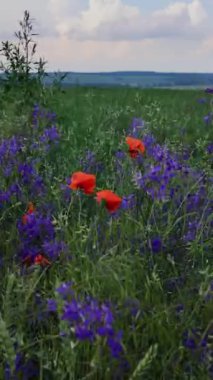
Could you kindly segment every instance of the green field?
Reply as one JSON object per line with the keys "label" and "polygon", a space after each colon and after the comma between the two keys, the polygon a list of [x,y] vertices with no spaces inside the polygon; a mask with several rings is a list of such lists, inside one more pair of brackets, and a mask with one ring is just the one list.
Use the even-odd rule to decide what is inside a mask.
{"label": "green field", "polygon": [[[68,90],[46,89],[41,104],[24,106],[18,93],[0,95],[0,158],[1,162],[0,195],[0,379],[78,380],[134,380],[209,380],[213,374],[213,320],[213,269],[212,262],[213,240],[213,116],[212,95],[193,90],[139,90],[126,88],[104,89],[76,87]],[[105,189],[113,190],[123,201],[115,213],[109,213],[104,202],[98,205],[95,194],[85,195],[83,189],[69,189],[71,175],[79,171],[95,174],[96,178],[96,192]],[[130,157],[126,141],[128,135],[144,142],[146,151],[135,158]],[[33,202],[34,209],[30,212],[28,202]]]}

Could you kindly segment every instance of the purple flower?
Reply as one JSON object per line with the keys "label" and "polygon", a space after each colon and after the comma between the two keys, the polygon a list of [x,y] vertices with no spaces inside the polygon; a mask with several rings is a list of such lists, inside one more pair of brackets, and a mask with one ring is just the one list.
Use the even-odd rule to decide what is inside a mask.
{"label": "purple flower", "polygon": [[136,199],[135,194],[131,194],[127,196],[124,196],[122,199],[121,208],[125,210],[129,210],[134,208],[136,205]]}
{"label": "purple flower", "polygon": [[54,260],[58,258],[62,252],[65,252],[67,248],[65,243],[60,241],[61,242],[59,242],[55,240],[51,240],[49,241],[44,241],[44,243],[42,245],[43,250],[45,253],[50,259]]}
{"label": "purple flower", "polygon": [[193,357],[206,367],[210,374],[211,368],[212,354],[211,343],[211,339],[212,329],[210,328],[203,334],[202,330],[197,328],[193,328],[193,329],[185,331],[183,335],[183,344],[190,352],[192,356]]}
{"label": "purple flower", "polygon": [[162,243],[161,238],[157,237],[151,240],[151,244],[152,252],[155,253],[159,253],[162,249]]}
{"label": "purple flower", "polygon": [[64,184],[64,183],[60,185],[61,193],[62,191],[62,196],[64,200],[66,203],[70,203],[71,202],[72,192],[69,186],[71,182],[71,178],[69,177],[70,178],[66,178],[65,183],[67,184]]}
{"label": "purple flower", "polygon": [[184,305],[182,304],[180,304],[176,306],[176,311],[177,315],[179,315],[183,313],[184,311]]}
{"label": "purple flower", "polygon": [[80,161],[80,166],[82,167],[82,171],[88,173],[95,173],[102,172],[104,169],[103,163],[97,160],[96,154],[93,152],[89,150],[87,150],[85,156]]}
{"label": "purple flower", "polygon": [[10,201],[10,192],[6,191],[1,191],[0,189],[0,205],[6,203]]}
{"label": "purple flower", "polygon": [[20,173],[24,184],[29,184],[35,172],[34,168],[33,168],[32,164],[31,164],[23,163],[25,164],[20,164],[18,167],[18,172]]}
{"label": "purple flower", "polygon": [[66,282],[68,283],[63,283],[55,290],[59,293],[62,298],[66,299],[68,297],[73,295],[73,291],[72,289],[73,283],[71,282]]}
{"label": "purple flower", "polygon": [[211,143],[207,146],[206,150],[209,155],[213,154],[213,143]]}
{"label": "purple flower", "polygon": [[185,347],[191,350],[197,349],[196,348],[196,344],[194,339],[189,337],[185,338],[187,339],[184,339],[183,343]]}
{"label": "purple flower", "polygon": [[199,231],[202,227],[201,223],[200,222],[200,218],[199,220],[193,219],[192,221],[188,221],[188,223],[186,231],[183,237],[184,241],[189,242],[191,242],[195,240],[197,235]]}
{"label": "purple flower", "polygon": [[109,347],[111,354],[113,358],[118,359],[122,356],[123,352],[123,348],[121,343],[122,337],[122,332],[118,332],[117,335],[108,338],[107,343]]}
{"label": "purple flower", "polygon": [[120,150],[119,150],[115,153],[115,157],[119,160],[123,160],[127,157],[126,156],[125,152],[124,152]]}
{"label": "purple flower", "polygon": [[56,240],[56,234],[54,226],[52,222],[51,217],[42,215],[37,210],[32,213],[27,215],[27,220],[20,220],[17,225],[18,230],[20,239],[20,244],[19,255],[24,263],[25,259],[33,261],[38,254],[45,254],[49,259],[54,260],[59,256],[61,252],[65,252],[66,248],[66,244],[64,242]]}
{"label": "purple flower", "polygon": [[[70,327],[74,330],[75,336],[79,341],[89,341],[91,344],[101,337],[106,338],[107,345],[113,358],[118,359],[123,356],[122,339],[122,333],[115,330],[114,325],[115,319],[111,307],[108,303],[102,303],[95,299],[90,297],[85,297],[81,299],[77,297],[72,287],[72,283],[64,283],[56,290],[61,296],[64,302],[62,314],[60,315],[61,320],[66,321]],[[52,307],[52,300],[49,300],[48,305],[48,310],[55,310],[55,303]]]}
{"label": "purple flower", "polygon": [[206,88],[205,91],[205,93],[209,94],[213,94],[213,88]]}
{"label": "purple flower", "polygon": [[211,113],[207,114],[209,115],[204,116],[204,118],[203,119],[206,124],[211,124],[211,123],[213,119],[213,114]]}
{"label": "purple flower", "polygon": [[207,99],[205,98],[199,98],[198,101],[199,104],[206,104],[207,103]]}
{"label": "purple flower", "polygon": [[59,134],[57,129],[56,126],[52,126],[50,127],[45,129],[42,136],[40,136],[40,141],[43,143],[48,144],[52,142],[58,142],[59,138]]}
{"label": "purple flower", "polygon": [[33,379],[37,379],[39,376],[39,371],[40,373],[39,367],[39,363],[34,359],[26,359],[24,355],[20,353],[16,353],[15,364],[15,368],[13,374],[12,374],[9,366],[7,363],[5,370],[5,378],[9,380],[14,380],[19,379],[26,380]]}
{"label": "purple flower", "polygon": [[133,119],[128,130],[128,134],[132,135],[131,136],[136,138],[139,137],[141,131],[143,131],[145,123],[141,118],[133,118]]}
{"label": "purple flower", "polygon": [[55,300],[53,299],[48,299],[47,302],[47,308],[48,312],[56,312],[57,310],[57,304]]}
{"label": "purple flower", "polygon": [[85,324],[81,324],[83,325],[77,325],[75,329],[75,334],[77,339],[81,341],[88,340],[92,341],[94,337],[94,335],[93,331],[90,330],[90,328],[86,327]]}

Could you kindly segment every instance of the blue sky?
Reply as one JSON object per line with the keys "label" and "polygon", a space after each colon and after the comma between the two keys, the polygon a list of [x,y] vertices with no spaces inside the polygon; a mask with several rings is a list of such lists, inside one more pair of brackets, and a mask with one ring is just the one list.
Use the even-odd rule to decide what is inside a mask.
{"label": "blue sky", "polygon": [[213,0],[64,0],[0,0],[0,40],[11,39],[24,10],[28,9],[36,20],[36,29],[40,33],[38,50],[49,62],[48,70],[99,71],[126,70],[147,70],[185,72],[213,72],[213,22]]}
{"label": "blue sky", "polygon": [[[171,4],[176,2],[173,0],[145,0],[147,1],[139,0],[126,0],[123,2],[130,5],[134,5],[145,11],[151,11],[165,7]],[[202,3],[206,6],[213,11],[213,1],[211,0],[203,0]],[[191,1],[189,0],[184,1],[184,2],[189,4]]]}

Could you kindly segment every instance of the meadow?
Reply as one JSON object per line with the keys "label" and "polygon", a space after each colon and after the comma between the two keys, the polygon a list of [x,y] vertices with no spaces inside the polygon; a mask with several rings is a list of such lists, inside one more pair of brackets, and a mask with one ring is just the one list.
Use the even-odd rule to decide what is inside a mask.
{"label": "meadow", "polygon": [[[213,269],[212,262],[213,238],[213,95],[204,91],[192,90],[135,89],[125,88],[104,89],[79,87],[63,90],[53,87],[45,90],[41,103],[24,105],[18,91],[0,97],[0,288],[0,379],[78,380],[142,380],[207,380],[213,378]],[[87,177],[72,176],[76,173],[92,174],[93,183],[88,188]],[[127,137],[132,137],[137,144],[128,145]],[[113,191],[108,198],[102,190]]]}

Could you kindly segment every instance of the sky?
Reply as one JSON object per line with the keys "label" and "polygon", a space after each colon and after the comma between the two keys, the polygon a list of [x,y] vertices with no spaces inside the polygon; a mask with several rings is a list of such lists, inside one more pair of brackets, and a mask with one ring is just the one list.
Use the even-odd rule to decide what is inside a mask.
{"label": "sky", "polygon": [[34,27],[39,36],[35,38],[38,42],[38,54],[49,62],[47,67],[48,71],[71,71],[84,72],[117,71],[131,71],[192,72],[213,72],[213,21],[213,0],[102,0],[0,0],[0,41],[13,40],[15,32],[18,28],[18,21],[22,19],[24,10],[29,10],[31,15],[35,20]]}

